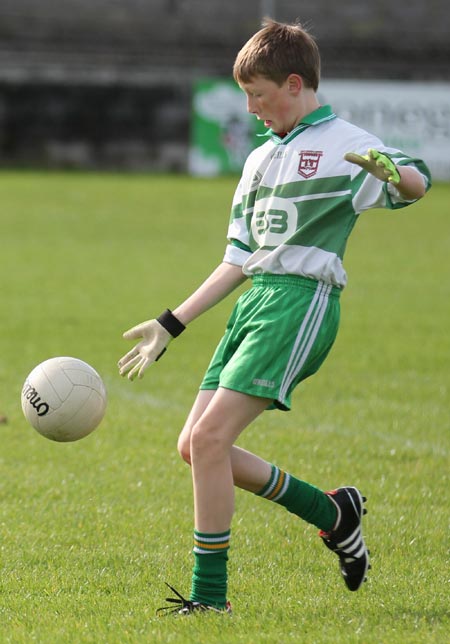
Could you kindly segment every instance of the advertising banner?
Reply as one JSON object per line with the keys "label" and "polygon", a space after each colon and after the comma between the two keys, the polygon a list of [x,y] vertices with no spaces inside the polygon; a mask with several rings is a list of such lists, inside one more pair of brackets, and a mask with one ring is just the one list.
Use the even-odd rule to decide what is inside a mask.
{"label": "advertising banner", "polygon": [[324,80],[320,84],[318,95],[321,104],[330,104],[337,115],[380,137],[386,145],[398,148],[411,156],[422,158],[428,165],[435,180],[450,181],[450,84],[401,81]]}
{"label": "advertising banner", "polygon": [[204,79],[196,82],[193,89],[191,140],[189,159],[189,170],[191,174],[201,176],[212,176],[230,173],[240,173],[246,158],[251,150],[263,143],[266,139],[255,136],[265,131],[264,125],[247,112],[245,95],[232,79]]}

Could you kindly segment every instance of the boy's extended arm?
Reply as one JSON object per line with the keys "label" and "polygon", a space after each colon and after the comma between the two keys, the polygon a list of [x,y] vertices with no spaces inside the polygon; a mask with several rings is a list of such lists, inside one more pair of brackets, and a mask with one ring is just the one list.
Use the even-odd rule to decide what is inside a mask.
{"label": "boy's extended arm", "polygon": [[141,379],[147,367],[159,358],[165,350],[170,341],[181,333],[190,322],[222,300],[246,279],[241,267],[223,262],[212,273],[198,289],[173,311],[167,310],[156,319],[146,321],[130,329],[123,334],[124,338],[130,340],[142,339],[133,348],[119,360],[118,366],[121,375],[127,375],[130,380],[137,376]]}
{"label": "boy's extended arm", "polygon": [[398,166],[386,155],[374,149],[369,149],[367,155],[361,155],[351,152],[345,154],[344,158],[351,163],[358,165],[377,178],[382,181],[390,183],[396,187],[402,197],[407,201],[411,201],[416,200],[424,196],[426,190],[424,181],[420,173],[412,167],[404,166]]}
{"label": "boy's extended arm", "polygon": [[173,311],[174,315],[185,325],[189,324],[193,320],[222,300],[238,286],[244,282],[247,278],[242,271],[242,267],[223,262],[210,275],[193,294],[189,297]]}

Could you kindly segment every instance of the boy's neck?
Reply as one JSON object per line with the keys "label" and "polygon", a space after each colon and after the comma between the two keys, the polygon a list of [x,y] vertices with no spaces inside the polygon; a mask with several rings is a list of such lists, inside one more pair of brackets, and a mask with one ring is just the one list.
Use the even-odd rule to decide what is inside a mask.
{"label": "boy's neck", "polygon": [[314,90],[310,89],[304,89],[301,95],[300,99],[298,115],[297,119],[294,126],[295,127],[308,115],[317,110],[320,106],[317,96]]}
{"label": "boy's neck", "polygon": [[320,104],[315,93],[311,89],[311,93],[308,96],[304,95],[301,100],[296,111],[295,116],[293,120],[293,124],[292,128],[288,131],[282,132],[276,132],[278,137],[283,138],[297,127],[301,122],[304,118],[319,108]]}

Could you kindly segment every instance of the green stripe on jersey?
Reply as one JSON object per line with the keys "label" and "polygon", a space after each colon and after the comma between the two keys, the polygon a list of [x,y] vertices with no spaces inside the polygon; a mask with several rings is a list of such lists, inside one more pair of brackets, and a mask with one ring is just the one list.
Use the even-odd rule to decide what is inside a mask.
{"label": "green stripe on jersey", "polygon": [[231,240],[231,245],[235,247],[245,251],[250,252],[251,250],[249,247],[238,240],[234,239]]}
{"label": "green stripe on jersey", "polygon": [[[296,181],[277,185],[274,187],[260,186],[258,191],[253,191],[243,196],[242,203],[244,209],[250,207],[254,202],[257,195],[259,199],[272,195],[287,198],[298,198],[303,196],[318,195],[343,191],[349,191],[351,183],[350,179],[350,175],[335,176],[316,179],[311,179],[307,181]],[[233,210],[238,210],[238,203]]]}
{"label": "green stripe on jersey", "polygon": [[306,201],[297,204],[299,212],[300,226],[296,233],[285,242],[286,245],[312,246],[317,247],[325,251],[334,253],[341,259],[343,258],[348,238],[358,218],[348,206],[349,196],[345,197],[327,197],[320,200]]}

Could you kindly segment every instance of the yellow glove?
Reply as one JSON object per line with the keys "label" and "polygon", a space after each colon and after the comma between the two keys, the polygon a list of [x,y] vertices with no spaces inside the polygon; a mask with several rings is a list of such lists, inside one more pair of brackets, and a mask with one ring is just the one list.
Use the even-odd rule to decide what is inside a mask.
{"label": "yellow glove", "polygon": [[127,340],[134,340],[142,338],[140,342],[120,359],[118,363],[119,371],[122,376],[128,375],[128,379],[132,380],[137,376],[142,378],[147,367],[161,357],[170,341],[184,331],[185,327],[172,313],[168,308],[167,310],[156,319],[146,321],[126,331],[122,336]]}
{"label": "yellow glove", "polygon": [[349,152],[344,155],[344,159],[361,167],[381,181],[391,183],[395,186],[400,182],[401,178],[396,166],[392,160],[386,155],[374,149],[369,149],[367,155],[363,155],[363,156],[353,152]]}

